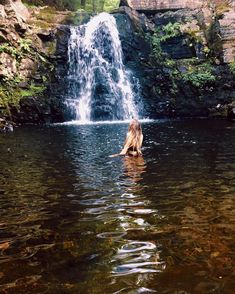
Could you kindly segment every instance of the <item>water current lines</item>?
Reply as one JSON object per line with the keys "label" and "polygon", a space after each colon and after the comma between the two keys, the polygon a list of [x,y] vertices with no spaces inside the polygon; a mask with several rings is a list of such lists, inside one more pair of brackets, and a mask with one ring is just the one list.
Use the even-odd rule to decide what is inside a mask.
{"label": "water current lines", "polygon": [[[83,221],[90,222],[96,224],[96,238],[100,239],[99,243],[104,247],[111,248],[112,254],[109,258],[103,261],[105,264],[109,264],[110,268],[110,275],[112,280],[112,284],[119,288],[126,276],[132,281],[132,286],[137,290],[143,287],[146,291],[151,292],[151,290],[147,289],[148,285],[149,275],[157,274],[165,269],[166,264],[161,257],[162,246],[148,237],[150,233],[157,230],[154,224],[158,223],[162,217],[157,210],[151,207],[151,202],[145,198],[140,182],[142,179],[142,175],[145,171],[146,166],[143,157],[136,160],[132,158],[123,158],[124,170],[123,180],[114,185],[113,181],[107,194],[104,190],[104,195],[97,198],[95,194],[84,195],[84,199],[79,203],[84,206]],[[98,181],[103,187],[103,182]]]}
{"label": "water current lines", "polygon": [[[76,27],[70,27],[70,33],[71,33],[68,46],[68,57],[69,67],[67,81],[68,79],[68,90],[66,102],[74,114],[75,119],[85,123],[94,120],[121,120],[130,119],[133,117],[138,118],[138,108],[135,103],[135,99],[139,94],[133,92],[133,83],[139,83],[133,76],[131,72],[126,70],[123,64],[123,54],[115,19],[114,17],[106,13],[101,13],[91,19],[89,23]],[[138,85],[134,85],[136,90],[138,93]]]}

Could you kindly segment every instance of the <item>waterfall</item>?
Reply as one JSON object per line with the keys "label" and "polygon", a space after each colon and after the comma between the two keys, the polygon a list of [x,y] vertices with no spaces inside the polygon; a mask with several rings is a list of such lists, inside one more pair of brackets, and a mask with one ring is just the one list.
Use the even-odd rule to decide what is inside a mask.
{"label": "waterfall", "polygon": [[70,27],[70,33],[71,33],[68,46],[68,60],[69,64],[67,81],[68,85],[68,92],[66,96],[66,102],[73,112],[76,119],[82,122],[87,122],[93,120],[124,120],[134,118],[138,118],[138,109],[134,98],[138,97],[138,92],[133,94],[133,87],[138,88],[135,84],[137,79],[135,79],[130,71],[126,70],[123,64],[123,55],[115,18],[107,13],[101,13],[91,19],[89,23],[76,27]]}

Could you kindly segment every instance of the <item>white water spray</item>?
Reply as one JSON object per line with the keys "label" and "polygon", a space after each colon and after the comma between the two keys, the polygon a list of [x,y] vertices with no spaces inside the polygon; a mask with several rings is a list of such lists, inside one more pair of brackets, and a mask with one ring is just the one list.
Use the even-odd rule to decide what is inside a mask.
{"label": "white water spray", "polygon": [[134,95],[132,89],[132,85],[130,81],[131,73],[126,70],[123,64],[123,57],[121,45],[115,19],[114,17],[106,13],[101,13],[91,19],[89,23],[78,27],[71,27],[71,35],[69,41],[68,53],[69,63],[68,81],[69,85],[67,103],[75,113],[76,119],[82,122],[88,122],[92,120],[126,120],[134,117],[138,119],[138,109],[134,101]]}

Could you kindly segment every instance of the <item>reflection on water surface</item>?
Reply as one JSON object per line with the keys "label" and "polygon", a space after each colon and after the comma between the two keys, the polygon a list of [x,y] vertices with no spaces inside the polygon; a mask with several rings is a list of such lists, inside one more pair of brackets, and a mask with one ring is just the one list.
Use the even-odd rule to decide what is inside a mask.
{"label": "reflection on water surface", "polygon": [[143,123],[143,131],[145,136],[143,158],[108,158],[110,154],[117,153],[121,148],[128,125],[122,124],[70,125],[39,127],[25,127],[18,129],[12,134],[5,134],[0,137],[0,208],[0,293],[206,293],[234,293],[235,281],[234,241],[235,237],[235,125],[220,121],[195,121],[169,121]]}

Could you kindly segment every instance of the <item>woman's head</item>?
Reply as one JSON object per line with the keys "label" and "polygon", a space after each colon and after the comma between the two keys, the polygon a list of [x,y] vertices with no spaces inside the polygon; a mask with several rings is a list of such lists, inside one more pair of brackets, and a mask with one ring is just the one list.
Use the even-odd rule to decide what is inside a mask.
{"label": "woman's head", "polygon": [[138,120],[137,119],[133,119],[130,123],[129,128],[129,132],[141,132],[142,130],[141,131],[141,126]]}
{"label": "woman's head", "polygon": [[137,156],[142,154],[141,149],[143,138],[143,136],[141,126],[137,119],[133,119],[130,123],[126,139],[124,145],[124,146],[120,154],[123,155],[127,154],[128,152],[133,151],[137,153],[136,157]]}

